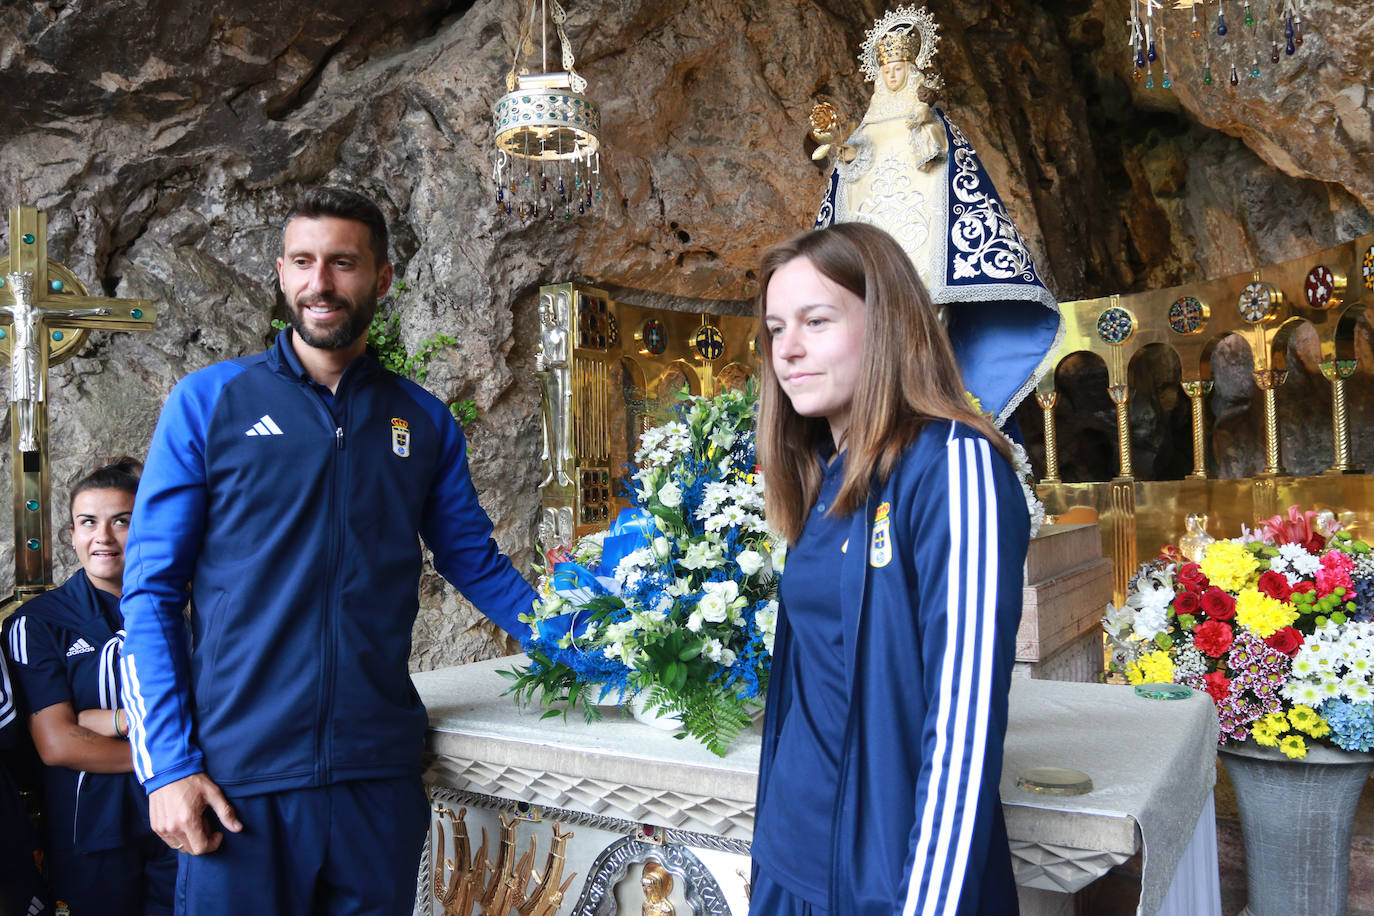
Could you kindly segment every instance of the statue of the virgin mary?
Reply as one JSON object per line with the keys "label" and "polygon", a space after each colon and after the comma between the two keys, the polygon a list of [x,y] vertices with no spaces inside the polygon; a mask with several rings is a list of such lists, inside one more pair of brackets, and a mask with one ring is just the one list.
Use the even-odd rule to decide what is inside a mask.
{"label": "statue of the virgin mary", "polygon": [[[910,256],[934,303],[946,307],[950,336],[968,388],[1001,426],[1037,383],[1062,332],[1057,301],[1038,276],[1029,251],[967,138],[932,102],[943,83],[933,66],[938,39],[937,27],[926,8],[901,7],[886,14],[866,35],[859,61],[867,80],[876,83],[870,106],[857,130],[841,146],[822,145],[817,156],[831,155],[833,163],[816,227],[847,221],[867,221],[894,236]],[[835,117],[824,102],[811,116],[816,139],[828,142]]]}

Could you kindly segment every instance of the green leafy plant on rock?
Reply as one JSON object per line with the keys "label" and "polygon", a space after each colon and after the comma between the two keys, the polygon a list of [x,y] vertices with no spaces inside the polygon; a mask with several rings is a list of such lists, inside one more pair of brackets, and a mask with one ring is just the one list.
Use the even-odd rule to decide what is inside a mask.
{"label": "green leafy plant on rock", "polygon": [[[394,294],[382,302],[369,327],[368,342],[375,352],[382,366],[392,372],[421,384],[427,380],[430,363],[443,348],[457,346],[458,340],[452,336],[441,332],[422,341],[416,353],[409,353],[401,338],[401,319],[399,313],[401,297],[411,289],[404,280],[397,280],[393,285]],[[464,425],[475,422],[478,412],[475,400],[470,398],[449,403],[450,412]],[[274,318],[270,321],[273,328],[280,330],[291,326],[288,321]]]}

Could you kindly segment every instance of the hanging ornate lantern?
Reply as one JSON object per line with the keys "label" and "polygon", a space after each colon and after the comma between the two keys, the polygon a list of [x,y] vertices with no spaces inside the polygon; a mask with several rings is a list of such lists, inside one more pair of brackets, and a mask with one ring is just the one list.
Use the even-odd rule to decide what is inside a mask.
{"label": "hanging ornate lantern", "polygon": [[[583,93],[588,83],[574,71],[575,58],[564,27],[566,14],[558,0],[532,0],[530,14],[521,29],[512,67],[506,78],[507,92],[491,107],[496,146],[493,174],[496,185],[496,200],[499,211],[510,217],[572,220],[574,216],[593,213],[600,198],[600,107]],[[537,8],[540,15],[543,73],[520,72],[521,54],[533,54],[532,32]],[[548,72],[548,8],[549,4],[562,55],[563,71]]]}

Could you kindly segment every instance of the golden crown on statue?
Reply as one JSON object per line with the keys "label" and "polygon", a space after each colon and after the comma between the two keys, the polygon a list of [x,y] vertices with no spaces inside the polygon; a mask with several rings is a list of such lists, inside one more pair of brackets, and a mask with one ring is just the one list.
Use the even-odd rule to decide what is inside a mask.
{"label": "golden crown on statue", "polygon": [[918,69],[934,77],[933,64],[939,40],[937,23],[925,7],[903,6],[888,12],[866,32],[858,59],[866,81],[876,81],[880,66],[895,61],[910,61]]}
{"label": "golden crown on statue", "polygon": [[891,62],[901,61],[916,62],[919,44],[914,35],[893,32],[881,37],[876,44],[876,58],[879,68]]}

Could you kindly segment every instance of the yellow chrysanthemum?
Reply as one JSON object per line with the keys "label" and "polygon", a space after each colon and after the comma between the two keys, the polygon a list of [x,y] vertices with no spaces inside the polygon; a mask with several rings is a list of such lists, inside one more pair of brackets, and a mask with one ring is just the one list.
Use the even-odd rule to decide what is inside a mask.
{"label": "yellow chrysanthemum", "polygon": [[1236,621],[1262,638],[1266,638],[1282,628],[1290,625],[1298,619],[1298,613],[1292,606],[1263,594],[1254,588],[1247,588],[1240,591],[1236,599]]}
{"label": "yellow chrysanthemum", "polygon": [[1174,675],[1174,666],[1171,656],[1166,652],[1157,650],[1143,655],[1138,661],[1128,665],[1126,672],[1128,680],[1133,685],[1143,683],[1167,683],[1172,682]]}
{"label": "yellow chrysanthemum", "polygon": [[1280,751],[1292,759],[1299,759],[1305,757],[1307,750],[1307,746],[1303,738],[1297,735],[1289,735],[1280,742]]}
{"label": "yellow chrysanthemum", "polygon": [[1294,728],[1314,738],[1319,738],[1329,734],[1331,730],[1329,724],[1314,710],[1310,707],[1301,704],[1295,706],[1288,712],[1288,718]]}
{"label": "yellow chrysanthemum", "polygon": [[1205,556],[1199,564],[1201,570],[1213,584],[1227,591],[1234,592],[1238,591],[1254,580],[1259,573],[1259,563],[1256,557],[1238,540],[1220,540],[1209,545]]}
{"label": "yellow chrysanthemum", "polygon": [[1258,744],[1263,746],[1272,747],[1278,745],[1279,737],[1288,729],[1288,721],[1281,713],[1267,715],[1256,721],[1251,728],[1251,737]]}

